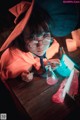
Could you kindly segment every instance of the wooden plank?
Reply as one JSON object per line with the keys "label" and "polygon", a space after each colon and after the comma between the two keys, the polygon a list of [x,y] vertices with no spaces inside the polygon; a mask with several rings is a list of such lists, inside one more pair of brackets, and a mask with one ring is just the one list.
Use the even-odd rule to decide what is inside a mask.
{"label": "wooden plank", "polygon": [[[49,120],[53,120],[53,119],[55,115],[56,120],[62,119],[68,114],[70,110],[68,108],[65,104],[57,104],[53,103],[51,99],[53,94],[55,94],[57,91],[59,87],[61,82],[63,81],[59,80],[57,84],[51,86],[47,85],[46,80],[44,79],[40,79],[39,77],[35,77],[33,81],[30,83],[23,82],[23,81],[19,79],[11,80],[10,80],[7,82],[9,86],[15,94],[19,100],[20,102],[33,120],[47,120],[48,117],[48,120],[50,116],[51,119]],[[64,115],[61,116],[61,115],[64,111]],[[57,117],[56,113],[60,114]]]}
{"label": "wooden plank", "polygon": [[27,83],[19,79],[11,80],[7,81],[7,82],[9,86],[15,94],[19,99],[20,100],[22,104],[24,104],[28,101],[32,99],[43,92],[44,91],[49,87],[51,86],[47,85],[46,80],[45,79],[41,79],[37,77],[35,77],[33,81],[29,83]]}
{"label": "wooden plank", "polygon": [[59,104],[53,103],[51,99],[53,94],[56,93],[57,89],[56,91],[56,87],[59,88],[58,84],[54,85],[56,86],[52,86],[47,89],[39,95],[35,97],[26,104],[24,106],[27,111],[33,120],[50,120],[48,119],[53,120],[55,117],[55,120],[60,120],[58,119],[63,120],[71,111],[71,107],[70,109],[64,104]]}

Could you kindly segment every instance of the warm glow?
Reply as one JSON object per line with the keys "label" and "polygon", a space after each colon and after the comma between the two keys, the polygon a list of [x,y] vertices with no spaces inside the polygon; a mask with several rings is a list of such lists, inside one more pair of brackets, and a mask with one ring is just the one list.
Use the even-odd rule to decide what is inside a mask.
{"label": "warm glow", "polygon": [[58,54],[59,48],[59,43],[55,40],[54,40],[53,44],[49,47],[46,53],[47,60],[48,59],[49,59],[53,57],[57,52]]}
{"label": "warm glow", "polygon": [[76,50],[77,50],[77,48],[76,41],[72,39],[66,39],[66,43],[68,52],[72,52]]}

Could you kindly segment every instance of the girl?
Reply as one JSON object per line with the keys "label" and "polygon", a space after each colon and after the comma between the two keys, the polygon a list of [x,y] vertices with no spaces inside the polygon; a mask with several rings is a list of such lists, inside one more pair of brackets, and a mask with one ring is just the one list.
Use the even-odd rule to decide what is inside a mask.
{"label": "girl", "polygon": [[[17,25],[3,45],[0,50],[2,51],[2,50],[6,49],[2,55],[1,58],[1,78],[2,80],[6,80],[9,78],[14,78],[20,75],[23,78],[21,79],[28,82],[30,81],[34,78],[33,77],[32,67],[34,67],[40,75],[45,72],[45,66],[47,63],[47,59],[51,58],[54,54],[58,52],[59,46],[59,44],[54,39],[54,44],[49,48],[50,45],[53,40],[52,39],[51,34],[49,28],[49,21],[50,17],[49,17],[48,13],[41,8],[37,3],[34,3],[34,0],[31,2],[33,3],[25,2],[25,1],[20,3],[9,10],[16,16],[15,22]],[[56,61],[56,63],[59,63],[59,60],[55,59],[53,62]],[[53,50],[54,46],[57,49]],[[51,61],[52,63],[52,59]]]}

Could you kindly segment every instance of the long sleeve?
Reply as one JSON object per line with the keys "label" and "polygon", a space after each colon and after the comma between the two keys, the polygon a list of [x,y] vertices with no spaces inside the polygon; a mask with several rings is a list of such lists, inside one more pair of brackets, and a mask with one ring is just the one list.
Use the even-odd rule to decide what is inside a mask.
{"label": "long sleeve", "polygon": [[7,80],[9,78],[14,78],[21,74],[21,73],[26,71],[26,72],[30,70],[32,67],[34,65],[36,69],[39,69],[39,65],[40,66],[36,61],[30,52],[26,53],[21,51],[17,49],[12,50],[8,48],[2,55],[1,58],[1,64],[0,62],[1,66],[0,64],[1,68],[0,72],[1,74],[1,79],[3,80]]}

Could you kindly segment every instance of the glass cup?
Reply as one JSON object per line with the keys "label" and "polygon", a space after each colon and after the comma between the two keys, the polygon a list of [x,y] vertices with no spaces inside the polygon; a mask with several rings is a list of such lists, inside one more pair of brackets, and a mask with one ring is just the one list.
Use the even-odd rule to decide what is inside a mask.
{"label": "glass cup", "polygon": [[50,62],[46,67],[47,69],[47,78],[46,78],[48,86],[49,85],[53,85],[57,83],[58,81],[58,79],[55,73],[54,72],[55,68],[52,69]]}

